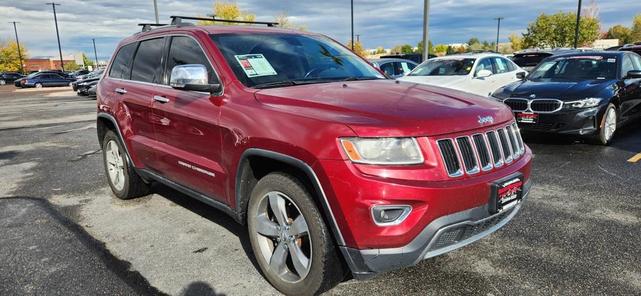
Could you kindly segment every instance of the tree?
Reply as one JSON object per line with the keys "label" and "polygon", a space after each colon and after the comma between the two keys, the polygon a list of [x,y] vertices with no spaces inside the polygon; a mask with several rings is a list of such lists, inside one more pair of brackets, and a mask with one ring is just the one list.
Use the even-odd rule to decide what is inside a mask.
{"label": "tree", "polygon": [[627,44],[632,42],[632,31],[631,29],[621,25],[616,25],[612,27],[611,27],[606,34],[606,38],[611,39],[619,39],[619,45],[622,45]]}
{"label": "tree", "polygon": [[515,33],[511,33],[508,38],[511,44],[511,47],[514,52],[519,51],[523,49],[523,38],[517,34]]}
{"label": "tree", "polygon": [[633,26],[632,24],[630,39],[631,37],[631,43],[637,42],[641,42],[641,14],[638,14],[634,17],[633,22]]}
{"label": "tree", "polygon": [[301,25],[296,24],[290,20],[289,16],[284,12],[275,17],[275,22],[279,23],[278,24],[277,26],[282,28],[299,30],[304,31],[306,30],[306,27]]}
{"label": "tree", "polygon": [[[245,11],[241,11],[237,3],[229,2],[215,1],[213,8],[215,17],[219,19],[229,20],[246,21],[255,21],[255,15],[251,13]],[[232,23],[219,22],[207,21],[199,21],[198,24],[201,25],[211,25],[215,24],[219,25],[236,25]]]}
{"label": "tree", "polygon": [[[356,41],[354,44],[353,49],[352,51],[359,56],[364,58],[369,55],[367,51],[364,48],[361,42],[360,41]],[[347,43],[347,47],[351,49],[352,49],[352,40],[351,40]]]}
{"label": "tree", "polygon": [[467,43],[469,46],[473,46],[475,44],[479,44],[481,43],[479,39],[475,37],[471,37]]}
{"label": "tree", "polygon": [[406,54],[413,54],[414,52],[414,50],[412,46],[408,44],[406,44],[401,47],[401,53]]}
{"label": "tree", "polygon": [[64,67],[65,71],[75,71],[80,69],[81,67],[74,61],[69,61],[64,63]]}
{"label": "tree", "polygon": [[[552,48],[565,47],[569,47],[573,46],[574,42],[576,19],[576,13],[567,13],[560,12],[551,15],[541,14],[534,22],[530,23],[524,36],[524,47],[548,47]],[[596,18],[582,17],[580,21],[580,32],[578,42],[579,46],[591,45],[599,36],[600,21]]]}
{"label": "tree", "polygon": [[378,55],[385,54],[386,52],[384,48],[385,47],[380,46],[378,47],[377,47],[374,53],[374,54]]}
{"label": "tree", "polygon": [[94,62],[90,59],[83,53],[81,54],[83,63],[85,68],[89,67],[90,66],[94,67]]}
{"label": "tree", "polygon": [[[20,64],[20,60],[18,52],[18,45],[15,41],[11,41],[5,42],[0,41],[0,72],[19,72],[21,69]],[[22,43],[20,47],[23,59],[27,59],[27,50]]]}
{"label": "tree", "polygon": [[446,54],[448,49],[448,45],[443,44],[439,44],[434,47],[434,51],[437,56],[442,56]]}
{"label": "tree", "polygon": [[[423,41],[420,41],[419,43],[418,41],[416,53],[418,54],[422,54],[424,46],[423,45]],[[428,53],[430,54],[434,54],[433,44],[430,40],[428,43]]]}

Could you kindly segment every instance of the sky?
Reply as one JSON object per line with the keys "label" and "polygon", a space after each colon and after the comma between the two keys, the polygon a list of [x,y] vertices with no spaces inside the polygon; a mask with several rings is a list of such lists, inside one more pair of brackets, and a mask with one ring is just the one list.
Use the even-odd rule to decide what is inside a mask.
{"label": "sky", "polygon": [[[434,44],[443,43],[464,43],[472,37],[492,41],[496,39],[496,17],[505,17],[501,26],[501,42],[505,42],[509,33],[524,33],[529,23],[541,13],[554,13],[560,11],[576,11],[578,0],[431,0],[430,25],[430,38]],[[153,0],[128,0],[122,1],[110,0],[57,0],[61,5],[56,7],[63,55],[84,52],[93,58],[92,38],[95,38],[99,60],[110,57],[119,41],[139,30],[138,23],[154,21]],[[401,44],[416,45],[422,37],[423,0],[354,0],[355,12],[355,30],[366,48],[381,46],[388,48]],[[342,42],[350,40],[350,2],[346,0],[236,0],[241,9],[256,14],[256,20],[273,21],[275,16],[286,13],[294,23],[305,26],[309,31],[325,34]],[[20,42],[28,49],[30,56],[58,56],[52,6],[44,4],[49,0],[0,0],[0,21],[0,40],[14,39],[13,25],[7,22],[17,21]],[[603,31],[615,24],[631,25],[633,15],[641,13],[641,0],[584,0],[584,7],[594,1],[598,6]],[[169,15],[185,15],[202,16],[212,13],[213,0],[157,0],[161,22],[168,22]]]}

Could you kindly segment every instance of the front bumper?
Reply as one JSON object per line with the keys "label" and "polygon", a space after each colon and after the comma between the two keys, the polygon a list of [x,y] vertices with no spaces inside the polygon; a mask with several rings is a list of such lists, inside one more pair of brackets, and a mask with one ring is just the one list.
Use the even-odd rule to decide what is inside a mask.
{"label": "front bumper", "polygon": [[527,132],[549,133],[579,135],[590,135],[596,133],[599,128],[601,119],[607,105],[604,105],[596,107],[578,110],[568,110],[564,109],[555,113],[539,114],[537,123],[518,123],[520,130]]}
{"label": "front bumper", "polygon": [[444,216],[433,221],[424,228],[417,237],[405,246],[393,248],[373,249],[360,250],[347,247],[340,247],[342,253],[356,279],[367,279],[379,273],[414,265],[425,259],[437,256],[460,248],[477,241],[495,232],[504,226],[518,213],[529,193],[532,184],[530,180],[525,184],[522,200],[511,206],[491,216],[487,205],[482,206]]}

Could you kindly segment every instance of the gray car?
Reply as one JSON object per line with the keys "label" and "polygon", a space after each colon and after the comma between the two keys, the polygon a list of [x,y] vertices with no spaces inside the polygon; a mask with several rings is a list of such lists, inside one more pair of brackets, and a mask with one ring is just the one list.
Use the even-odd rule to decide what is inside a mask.
{"label": "gray car", "polygon": [[412,61],[403,59],[387,58],[381,59],[375,59],[370,61],[375,67],[381,70],[391,78],[397,78],[402,77],[408,73],[415,68],[418,64]]}

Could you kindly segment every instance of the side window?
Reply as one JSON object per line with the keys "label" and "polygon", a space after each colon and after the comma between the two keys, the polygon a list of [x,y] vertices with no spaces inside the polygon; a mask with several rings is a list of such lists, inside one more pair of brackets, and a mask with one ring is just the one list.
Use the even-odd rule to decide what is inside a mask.
{"label": "side window", "polygon": [[488,70],[494,73],[492,65],[492,62],[490,58],[487,58],[480,60],[477,65],[475,72],[475,76],[479,71],[484,70]]}
{"label": "side window", "polygon": [[142,41],[139,46],[134,59],[131,75],[131,80],[154,83],[160,83],[162,64],[162,58],[164,42],[164,38],[156,38],[158,39],[153,39]]}
{"label": "side window", "polygon": [[507,61],[502,58],[499,58],[497,57],[492,59],[494,62],[495,70],[496,68],[495,74],[499,74],[506,73],[510,71],[508,66]]}
{"label": "side window", "polygon": [[380,69],[385,73],[390,76],[394,76],[394,63],[385,63],[380,66]]}
{"label": "side window", "polygon": [[630,55],[629,55],[632,59],[635,70],[641,70],[641,56],[632,54]]}
{"label": "side window", "polygon": [[109,77],[121,79],[129,79],[131,62],[136,48],[137,43],[133,43],[124,46],[119,50],[113,62],[109,73]]}
{"label": "side window", "polygon": [[179,37],[172,37],[167,64],[167,76],[170,81],[171,77],[171,71],[175,66],[189,64],[199,64],[206,67],[209,75],[209,83],[212,84],[218,83],[216,75],[212,68],[210,63],[198,43],[193,39],[189,37],[177,36]]}
{"label": "side window", "polygon": [[515,71],[516,70],[516,66],[511,60],[507,59],[503,59],[506,63],[508,67],[509,72]]}
{"label": "side window", "polygon": [[630,56],[630,55],[625,54],[622,61],[622,76],[620,77],[626,77],[628,72],[634,70],[635,70],[632,60]]}

